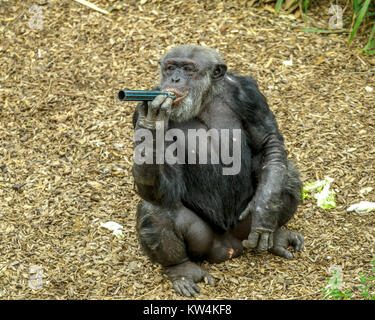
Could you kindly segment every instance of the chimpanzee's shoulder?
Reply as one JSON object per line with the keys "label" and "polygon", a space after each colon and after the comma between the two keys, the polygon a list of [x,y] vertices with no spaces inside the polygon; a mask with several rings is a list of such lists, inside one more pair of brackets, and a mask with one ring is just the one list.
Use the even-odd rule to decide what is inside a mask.
{"label": "chimpanzee's shoulder", "polygon": [[251,75],[247,75],[243,76],[244,75],[238,75],[232,72],[228,72],[227,74],[227,78],[230,82],[235,83],[239,86],[244,89],[254,89],[259,90],[258,87],[258,85],[254,79]]}
{"label": "chimpanzee's shoulder", "polygon": [[[225,79],[226,87],[229,91],[231,96],[230,98],[232,107],[236,111],[240,113],[244,112],[252,114],[257,113],[265,115],[269,110],[269,108],[265,97],[260,91],[256,82],[252,76],[243,76],[228,72]],[[250,118],[250,114],[248,115]]]}

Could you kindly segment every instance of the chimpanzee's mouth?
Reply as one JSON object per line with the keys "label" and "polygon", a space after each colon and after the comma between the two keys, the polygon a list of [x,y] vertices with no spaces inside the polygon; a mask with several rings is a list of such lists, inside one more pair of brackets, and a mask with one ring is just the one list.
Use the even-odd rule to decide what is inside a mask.
{"label": "chimpanzee's mouth", "polygon": [[187,95],[187,93],[184,93],[179,90],[175,88],[167,88],[162,91],[164,91],[174,93],[175,97],[175,99],[173,101],[173,105],[179,104]]}

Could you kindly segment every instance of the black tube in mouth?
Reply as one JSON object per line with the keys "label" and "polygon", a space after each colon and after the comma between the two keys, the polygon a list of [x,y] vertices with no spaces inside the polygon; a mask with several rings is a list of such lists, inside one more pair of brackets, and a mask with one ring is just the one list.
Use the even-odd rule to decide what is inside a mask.
{"label": "black tube in mouth", "polygon": [[172,92],[157,91],[153,90],[149,91],[150,90],[120,90],[118,94],[118,99],[121,101],[152,101],[156,96],[160,95],[164,95],[168,97],[169,98],[174,99],[176,98],[176,94]]}

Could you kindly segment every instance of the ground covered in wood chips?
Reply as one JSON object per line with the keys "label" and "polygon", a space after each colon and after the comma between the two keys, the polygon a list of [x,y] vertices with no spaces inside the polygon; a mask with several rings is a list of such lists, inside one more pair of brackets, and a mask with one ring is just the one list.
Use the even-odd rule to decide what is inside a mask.
{"label": "ground covered in wood chips", "polygon": [[[157,59],[170,47],[187,43],[211,46],[221,51],[231,70],[254,75],[278,120],[290,157],[295,159],[305,183],[329,176],[334,179],[337,207],[331,210],[320,210],[313,199],[305,200],[288,227],[305,235],[305,249],[290,261],[268,254],[261,255],[248,251],[240,258],[214,265],[203,263],[204,268],[216,279],[216,288],[202,282],[200,299],[320,299],[332,266],[342,266],[344,289],[350,289],[355,299],[361,299],[360,273],[371,274],[370,260],[375,254],[375,213],[360,214],[346,211],[349,205],[364,200],[375,201],[375,190],[361,196],[360,189],[375,186],[375,93],[365,87],[375,87],[375,57],[364,56],[359,50],[366,42],[366,35],[358,37],[348,49],[346,34],[325,35],[301,32],[292,27],[305,25],[303,21],[289,16],[276,16],[264,6],[244,8],[244,2],[200,1],[149,1],[142,5],[137,1],[91,1],[104,9],[114,6],[111,15],[104,15],[72,1],[0,1],[0,299],[179,299],[158,265],[153,265],[140,251],[135,232],[135,207],[140,198],[134,193],[131,173],[133,137],[131,118],[136,103],[120,103],[116,97],[118,89],[149,89],[157,82]],[[328,1],[308,13],[312,20],[307,25],[326,25],[330,19]],[[124,226],[124,239],[118,239],[99,224],[113,220]],[[37,12],[29,12],[31,3],[42,3],[42,29],[35,28]],[[33,266],[38,266],[42,282],[39,288],[32,285]],[[292,66],[282,63],[293,60]]]}

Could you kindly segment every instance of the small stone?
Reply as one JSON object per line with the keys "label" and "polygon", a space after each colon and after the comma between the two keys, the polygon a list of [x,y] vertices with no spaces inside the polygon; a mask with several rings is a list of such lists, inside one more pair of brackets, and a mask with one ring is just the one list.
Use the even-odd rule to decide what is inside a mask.
{"label": "small stone", "polygon": [[99,202],[101,198],[100,198],[99,194],[93,194],[90,196],[90,200],[94,201],[95,202]]}
{"label": "small stone", "polygon": [[24,136],[20,139],[21,142],[25,142],[30,138],[26,135]]}
{"label": "small stone", "polygon": [[12,186],[12,190],[13,189],[17,191],[19,191],[26,183],[21,183],[23,184],[15,184]]}
{"label": "small stone", "polygon": [[138,266],[138,262],[137,261],[133,261],[129,263],[127,268],[130,270],[135,270],[139,268]]}

